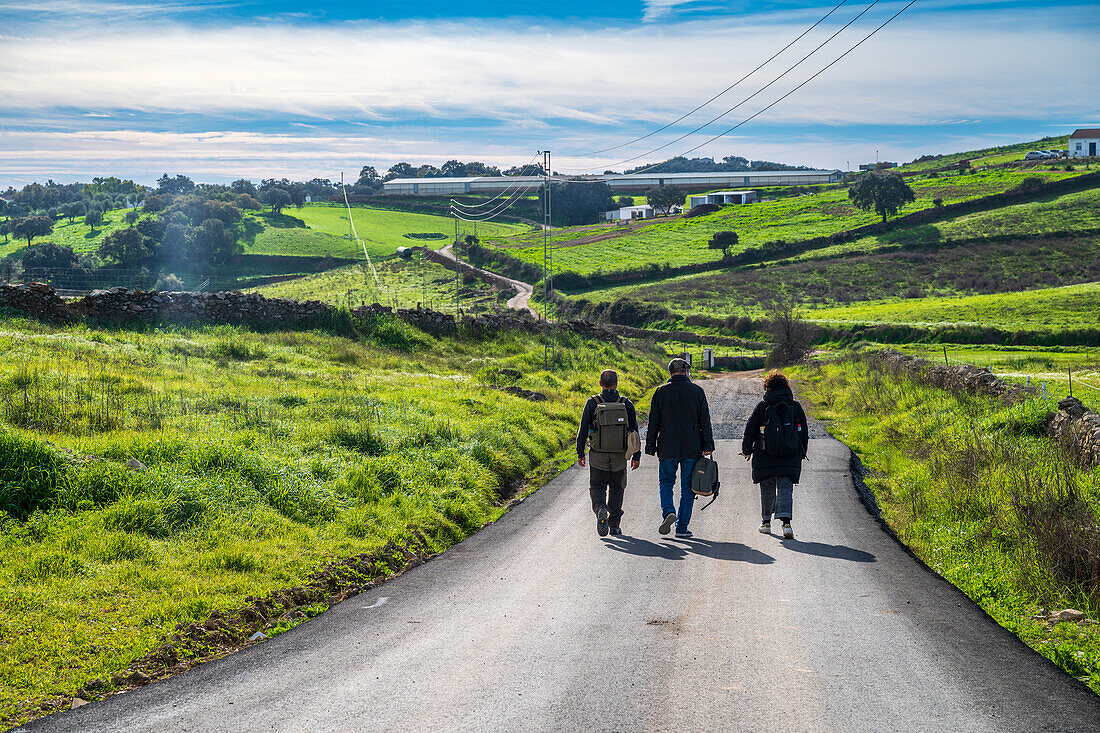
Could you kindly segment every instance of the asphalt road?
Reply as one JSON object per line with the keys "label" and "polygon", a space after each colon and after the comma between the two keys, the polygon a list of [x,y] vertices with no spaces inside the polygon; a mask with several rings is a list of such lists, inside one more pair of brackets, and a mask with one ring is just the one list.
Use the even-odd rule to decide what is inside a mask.
{"label": "asphalt road", "polygon": [[[587,471],[574,466],[498,522],[426,564],[283,635],[169,680],[38,721],[26,728],[38,731],[583,731],[1097,731],[1100,727],[1100,698],[1004,632],[962,594],[924,568],[882,530],[858,502],[849,475],[848,450],[830,437],[815,437],[796,498],[795,541],[758,534],[758,495],[734,441],[721,440],[715,456],[723,467],[723,496],[691,523],[696,539],[680,541],[660,535],[654,459],[630,476],[622,538],[599,538],[587,499]],[[733,437],[754,402],[758,380],[706,381],[720,437]]]}

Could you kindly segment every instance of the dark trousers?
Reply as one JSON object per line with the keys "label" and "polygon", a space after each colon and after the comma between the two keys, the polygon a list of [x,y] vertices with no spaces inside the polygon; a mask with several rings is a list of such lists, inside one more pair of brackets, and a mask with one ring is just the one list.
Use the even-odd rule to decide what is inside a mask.
{"label": "dark trousers", "polygon": [[598,513],[601,508],[607,508],[609,513],[608,524],[610,528],[618,528],[623,514],[622,509],[626,479],[626,469],[615,471],[590,467],[590,491],[593,511]]}

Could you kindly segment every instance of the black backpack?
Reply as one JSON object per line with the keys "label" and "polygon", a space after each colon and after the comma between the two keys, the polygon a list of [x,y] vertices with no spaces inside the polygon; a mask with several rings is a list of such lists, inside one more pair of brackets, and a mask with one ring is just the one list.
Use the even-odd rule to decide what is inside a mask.
{"label": "black backpack", "polygon": [[697,460],[692,472],[691,487],[696,499],[700,497],[712,497],[710,501],[701,508],[704,509],[716,500],[719,494],[720,485],[719,476],[719,468],[717,462],[710,458],[703,456]]}
{"label": "black backpack", "polygon": [[780,402],[775,404],[767,403],[764,416],[763,431],[764,453],[771,457],[789,457],[801,454],[800,427],[797,423],[795,405],[791,402]]}

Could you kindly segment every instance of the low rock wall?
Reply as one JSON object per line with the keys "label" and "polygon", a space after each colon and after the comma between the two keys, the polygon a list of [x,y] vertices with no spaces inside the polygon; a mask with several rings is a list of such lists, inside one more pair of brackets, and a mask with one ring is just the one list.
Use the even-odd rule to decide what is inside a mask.
{"label": "low rock wall", "polygon": [[1092,466],[1100,465],[1100,415],[1087,409],[1081,401],[1075,397],[1068,397],[1058,402],[1059,412],[1049,414],[1046,423],[1048,432],[1051,436],[1060,441],[1080,460],[1087,465]]}
{"label": "low rock wall", "polygon": [[[178,323],[226,323],[256,325],[292,325],[314,322],[337,311],[333,306],[317,301],[295,301],[236,291],[211,293],[141,291],[118,288],[97,291],[78,299],[67,300],[59,296],[50,285],[41,283],[16,286],[0,285],[0,307],[18,311],[36,319],[56,323],[72,322],[83,319],[114,324],[165,322]],[[543,333],[553,328],[572,333],[616,342],[620,340],[613,331],[588,321],[573,321],[552,325],[534,319],[527,312],[510,311],[492,314],[454,316],[425,309],[396,309],[376,304],[353,309],[354,317],[367,318],[388,315],[396,317],[428,333],[439,334],[454,332],[458,328],[479,329],[487,333],[505,330],[533,333]]]}
{"label": "low rock wall", "polygon": [[936,363],[891,350],[870,353],[869,360],[892,373],[903,374],[930,386],[954,392],[977,396],[998,398],[1012,403],[1021,401],[1036,394],[1036,388],[1007,382],[996,377],[989,369],[965,364],[950,366]]}
{"label": "low rock wall", "polygon": [[[896,374],[904,374],[924,384],[955,392],[1002,399],[1012,403],[1021,401],[1036,394],[1036,388],[1006,382],[996,377],[987,369],[970,365],[940,365],[891,350],[870,354],[872,362]],[[1087,409],[1081,401],[1074,397],[1067,397],[1058,403],[1058,411],[1049,413],[1044,423],[1047,434],[1059,442],[1076,458],[1086,465],[1093,466],[1100,465],[1100,415]]]}

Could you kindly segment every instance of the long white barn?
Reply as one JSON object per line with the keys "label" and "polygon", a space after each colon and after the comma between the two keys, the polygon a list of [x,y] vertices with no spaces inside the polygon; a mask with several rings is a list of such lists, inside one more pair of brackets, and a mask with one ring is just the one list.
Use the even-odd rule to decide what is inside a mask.
{"label": "long white barn", "polygon": [[[614,193],[640,193],[655,186],[677,185],[687,192],[705,191],[720,188],[827,184],[839,181],[845,176],[841,170],[803,170],[799,171],[762,171],[719,173],[653,173],[624,175],[614,174],[581,177],[555,176],[553,180],[565,182],[572,180],[597,181],[606,182]],[[535,176],[515,177],[483,177],[399,178],[384,182],[383,193],[389,195],[437,196],[461,194],[494,193],[515,190],[533,190],[542,184],[543,178]]]}

